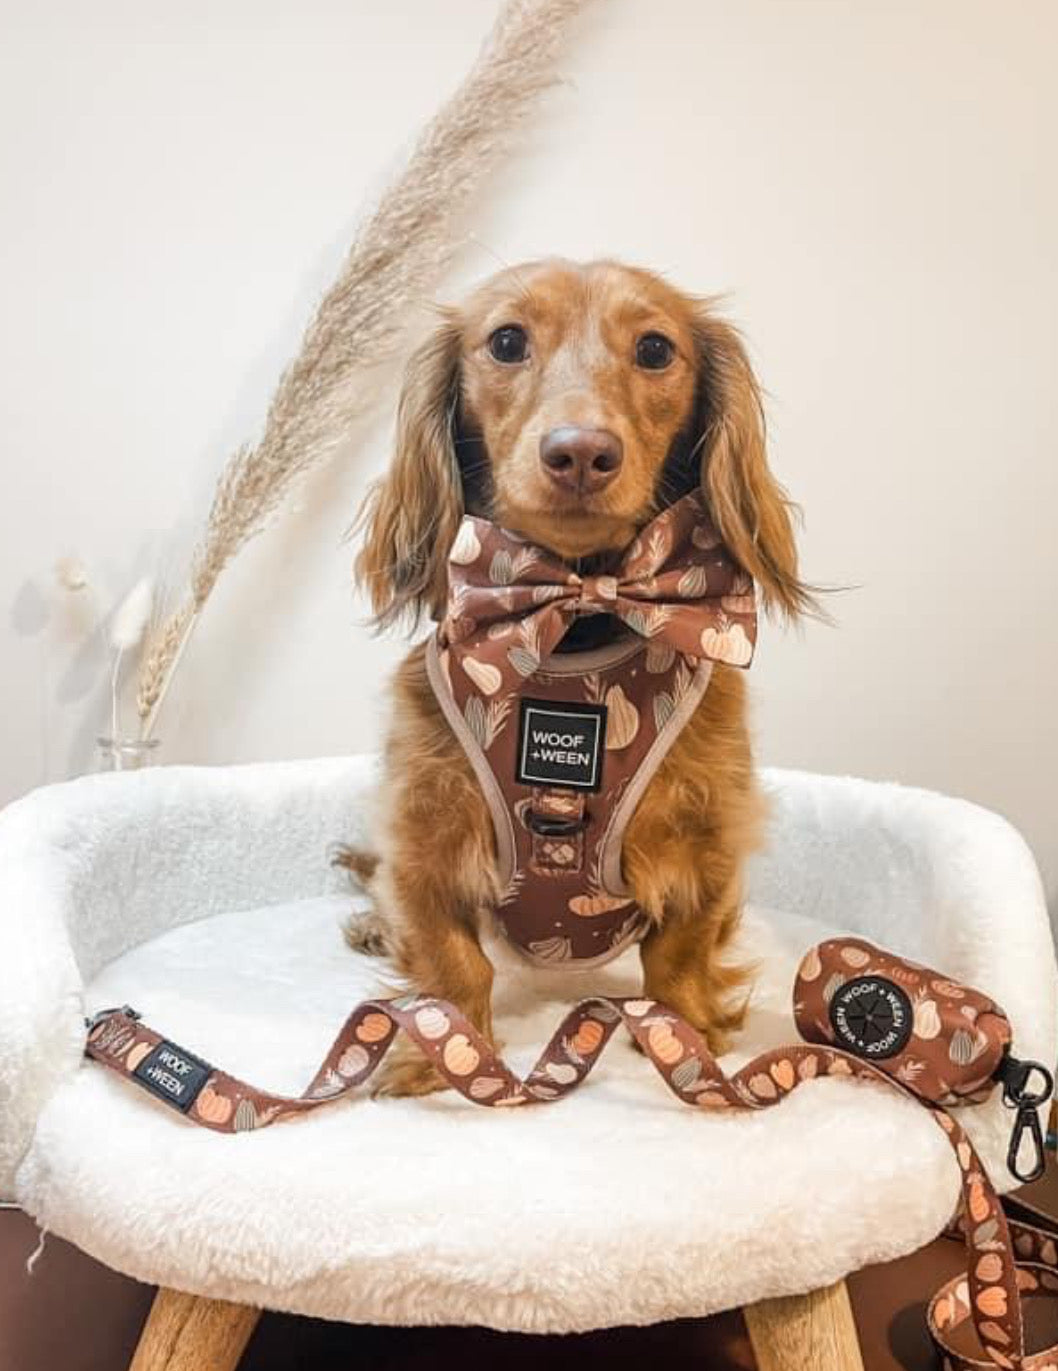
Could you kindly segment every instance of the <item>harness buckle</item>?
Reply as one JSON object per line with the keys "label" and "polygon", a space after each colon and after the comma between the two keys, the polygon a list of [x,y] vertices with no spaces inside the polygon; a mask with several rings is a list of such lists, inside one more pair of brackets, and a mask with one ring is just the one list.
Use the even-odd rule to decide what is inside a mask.
{"label": "harness buckle", "polygon": [[542,837],[564,837],[571,836],[582,830],[588,824],[588,816],[586,812],[577,817],[566,817],[541,813],[529,807],[524,821],[531,831]]}

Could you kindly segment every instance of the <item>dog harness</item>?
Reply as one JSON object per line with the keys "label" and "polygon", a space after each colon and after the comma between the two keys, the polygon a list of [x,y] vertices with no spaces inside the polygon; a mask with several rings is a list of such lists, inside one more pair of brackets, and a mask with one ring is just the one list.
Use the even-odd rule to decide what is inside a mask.
{"label": "dog harness", "polygon": [[[746,668],[752,657],[756,634],[754,585],[725,547],[697,491],[670,506],[638,535],[613,575],[580,576],[549,553],[484,519],[465,517],[450,552],[447,613],[426,653],[431,686],[481,785],[493,819],[502,894],[495,914],[510,942],[532,962],[601,964],[644,935],[648,925],[621,873],[623,833],[647,786],[706,692],[715,662]],[[575,618],[600,614],[615,616],[623,631],[603,648],[563,653],[555,650]]]}

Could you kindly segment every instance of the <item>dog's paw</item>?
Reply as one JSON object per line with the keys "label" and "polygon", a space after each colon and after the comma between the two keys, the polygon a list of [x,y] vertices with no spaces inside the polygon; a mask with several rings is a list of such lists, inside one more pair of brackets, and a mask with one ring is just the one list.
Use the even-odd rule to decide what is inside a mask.
{"label": "dog's paw", "polygon": [[416,1049],[411,1049],[404,1053],[399,1046],[392,1049],[379,1067],[372,1081],[372,1096],[378,1098],[392,1098],[421,1096],[450,1088],[449,1084],[430,1062]]}
{"label": "dog's paw", "polygon": [[387,956],[391,952],[387,936],[388,932],[386,922],[377,911],[368,909],[365,913],[352,915],[345,927],[345,938],[347,943],[354,951],[371,956]]}

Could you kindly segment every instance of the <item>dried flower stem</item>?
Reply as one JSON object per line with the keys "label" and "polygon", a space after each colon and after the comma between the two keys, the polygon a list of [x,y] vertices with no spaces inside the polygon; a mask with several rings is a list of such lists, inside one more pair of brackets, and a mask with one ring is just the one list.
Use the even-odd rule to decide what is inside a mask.
{"label": "dried flower stem", "polygon": [[220,475],[202,537],[193,555],[187,597],[152,635],[141,662],[137,703],[143,739],[150,737],[176,667],[219,575],[250,538],[262,532],[307,473],[322,465],[378,392],[377,384],[366,384],[367,374],[394,354],[406,327],[409,308],[431,290],[456,251],[452,228],[537,97],[555,81],[553,62],[568,23],[588,0],[507,0],[473,69],[423,132],[403,173],[383,196],[353,242],[342,271],[321,302],[299,352],[282,377],[268,411],[259,443],[236,450]]}

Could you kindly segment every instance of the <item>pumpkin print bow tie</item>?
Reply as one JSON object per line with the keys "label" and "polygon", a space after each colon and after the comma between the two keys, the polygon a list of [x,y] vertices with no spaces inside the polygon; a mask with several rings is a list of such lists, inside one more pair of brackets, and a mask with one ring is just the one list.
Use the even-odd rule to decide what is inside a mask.
{"label": "pumpkin print bow tie", "polygon": [[743,667],[751,662],[756,635],[756,613],[753,583],[725,547],[697,491],[668,507],[638,534],[614,575],[579,576],[551,554],[484,519],[466,516],[449,554],[449,590],[447,612],[440,629],[441,645],[450,649],[452,659],[486,696],[509,691],[540,668],[577,616],[603,612],[613,614],[640,636],[686,655]]}

